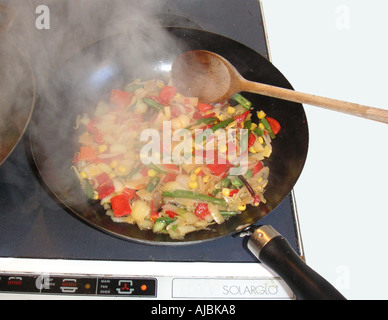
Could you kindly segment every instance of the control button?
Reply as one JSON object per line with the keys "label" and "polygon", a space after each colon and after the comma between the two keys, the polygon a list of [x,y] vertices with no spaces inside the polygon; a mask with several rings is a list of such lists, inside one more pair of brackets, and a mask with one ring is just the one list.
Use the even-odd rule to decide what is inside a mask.
{"label": "control button", "polygon": [[133,287],[132,289],[133,283],[133,281],[131,280],[119,280],[118,285],[119,287],[115,289],[119,293],[117,294],[130,295],[133,293],[134,289]]}
{"label": "control button", "polygon": [[64,279],[62,280],[62,284],[60,287],[61,292],[66,293],[75,293],[77,290],[78,289],[77,284],[77,279]]}
{"label": "control button", "polygon": [[20,292],[18,293],[27,292],[36,293],[40,291],[39,290],[35,284],[37,276],[14,274],[0,274],[0,292]]}
{"label": "control button", "polygon": [[91,295],[96,294],[97,279],[88,277],[81,277],[53,275],[49,274],[51,275],[42,277],[42,281],[41,289],[40,293],[45,294],[62,294]]}

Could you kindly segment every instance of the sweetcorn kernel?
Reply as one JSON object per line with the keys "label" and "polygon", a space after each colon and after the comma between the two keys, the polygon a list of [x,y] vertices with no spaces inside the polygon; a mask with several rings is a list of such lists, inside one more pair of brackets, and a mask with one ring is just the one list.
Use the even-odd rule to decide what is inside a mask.
{"label": "sweetcorn kernel", "polygon": [[107,145],[103,144],[105,145],[99,145],[98,150],[101,154],[102,153],[106,151],[107,149]]}
{"label": "sweetcorn kernel", "polygon": [[264,180],[262,179],[264,178],[260,177],[259,178],[257,181],[260,183]]}
{"label": "sweetcorn kernel", "polygon": [[253,153],[253,154],[257,153],[256,149],[252,146],[250,147],[249,148],[249,152]]}
{"label": "sweetcorn kernel", "polygon": [[193,181],[190,181],[189,184],[189,188],[193,189],[197,189],[198,187],[198,183]]}
{"label": "sweetcorn kernel", "polygon": [[239,212],[240,211],[245,211],[246,209],[246,205],[245,204],[238,207]]}
{"label": "sweetcorn kernel", "polygon": [[201,167],[199,167],[194,170],[194,174],[198,174],[201,170]]}
{"label": "sweetcorn kernel", "polygon": [[126,167],[122,166],[119,166],[118,170],[120,171],[118,172],[125,173],[126,171]]}
{"label": "sweetcorn kernel", "polygon": [[207,176],[203,177],[203,182],[206,183],[210,180],[210,176]]}
{"label": "sweetcorn kernel", "polygon": [[118,163],[117,160],[113,160],[110,164],[110,167],[113,168],[117,167]]}
{"label": "sweetcorn kernel", "polygon": [[192,180],[190,181],[196,182],[198,178],[196,174],[191,174],[190,178]]}
{"label": "sweetcorn kernel", "polygon": [[257,124],[256,123],[252,123],[250,129],[250,130],[254,130],[257,126]]}
{"label": "sweetcorn kernel", "polygon": [[266,115],[264,111],[262,110],[257,112],[257,116],[260,120],[264,118],[265,118]]}
{"label": "sweetcorn kernel", "polygon": [[227,196],[229,196],[230,192],[230,189],[227,188],[223,188],[222,191],[222,195]]}
{"label": "sweetcorn kernel", "polygon": [[149,177],[153,177],[156,176],[157,172],[155,170],[151,169],[149,169],[147,173],[147,174]]}
{"label": "sweetcorn kernel", "polygon": [[262,144],[264,143],[264,139],[262,137],[258,137],[258,141],[261,145]]}
{"label": "sweetcorn kernel", "polygon": [[81,173],[80,171],[80,176],[82,179],[86,179],[87,178],[87,174],[83,171]]}
{"label": "sweetcorn kernel", "polygon": [[262,123],[258,123],[260,124],[258,125],[261,130],[264,130],[265,128],[265,127]]}
{"label": "sweetcorn kernel", "polygon": [[234,114],[236,111],[237,110],[233,107],[229,106],[227,109],[227,113],[230,114]]}

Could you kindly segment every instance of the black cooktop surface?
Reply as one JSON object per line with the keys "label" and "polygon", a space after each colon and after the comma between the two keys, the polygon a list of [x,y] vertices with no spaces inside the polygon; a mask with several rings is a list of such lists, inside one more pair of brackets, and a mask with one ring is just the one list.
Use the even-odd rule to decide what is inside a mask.
{"label": "black cooktop surface", "polygon": [[[84,223],[68,212],[42,186],[33,163],[28,156],[30,148],[27,136],[27,134],[7,160],[0,168],[0,257],[46,258],[97,260],[150,261],[250,262],[256,261],[246,248],[246,238],[230,236],[201,244],[194,244],[186,246],[158,246],[146,245],[128,241],[106,234]],[[164,1],[162,6],[151,6],[156,19],[169,26],[187,26],[218,33],[238,41],[252,48],[267,58],[269,56],[259,1],[213,0]],[[298,233],[293,195],[291,194],[269,215],[261,220],[259,224],[269,224],[275,227],[290,243],[295,250],[300,253]],[[56,30],[48,30],[44,36],[36,30],[32,30],[40,41],[44,41],[41,48],[50,47],[50,35]],[[30,52],[33,70],[35,57],[34,52]],[[127,9],[131,11],[129,3]],[[54,15],[51,20],[56,20]]]}

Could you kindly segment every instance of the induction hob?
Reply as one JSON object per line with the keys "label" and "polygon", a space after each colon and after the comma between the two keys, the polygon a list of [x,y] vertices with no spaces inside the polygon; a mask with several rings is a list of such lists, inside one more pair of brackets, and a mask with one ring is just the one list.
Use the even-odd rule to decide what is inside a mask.
{"label": "induction hob", "polygon": [[[181,298],[292,298],[293,294],[279,278],[263,267],[246,248],[247,237],[231,236],[204,243],[185,246],[154,246],[127,241],[102,232],[82,222],[63,208],[41,183],[29,153],[28,132],[0,169],[0,296],[15,297],[82,297],[86,295],[99,297],[118,296],[128,298],[141,298],[148,297],[160,299]],[[270,59],[261,4],[257,1],[192,0],[186,1],[164,1],[162,6],[158,1],[148,1],[159,5],[152,7],[157,19],[169,26],[185,26],[202,29],[220,34],[243,43]],[[303,255],[294,196],[292,191],[271,214],[260,220],[260,225],[270,224],[283,235],[298,254]],[[51,29],[43,36],[39,30],[32,30],[34,41],[42,41],[42,48],[49,48]],[[33,70],[36,52],[30,52]],[[52,14],[57,13],[54,3],[49,4]],[[34,0],[28,4],[34,9]],[[50,21],[56,21],[54,14]]]}

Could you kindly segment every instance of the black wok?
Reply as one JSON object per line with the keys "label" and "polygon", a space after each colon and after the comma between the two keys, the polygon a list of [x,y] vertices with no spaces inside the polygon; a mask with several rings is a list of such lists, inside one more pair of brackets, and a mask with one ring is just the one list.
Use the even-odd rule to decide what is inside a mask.
{"label": "black wok", "polygon": [[[223,224],[212,226],[212,230],[204,230],[189,234],[181,241],[171,240],[167,235],[156,234],[151,231],[140,231],[136,225],[114,223],[99,204],[88,201],[80,187],[77,178],[70,168],[75,151],[79,148],[74,129],[76,116],[85,112],[91,114],[99,100],[107,96],[112,88],[120,87],[135,79],[167,78],[173,61],[178,54],[188,50],[202,49],[217,53],[229,60],[245,78],[256,81],[292,89],[291,85],[281,73],[266,59],[251,49],[233,40],[211,33],[192,29],[176,28],[165,28],[165,34],[156,36],[146,32],[124,34],[102,40],[88,47],[65,63],[53,75],[37,103],[31,126],[31,148],[35,163],[44,181],[57,198],[80,219],[100,230],[119,237],[148,244],[168,245],[188,244],[211,240],[235,233],[243,228],[253,224],[269,213],[290,193],[303,169],[308,149],[308,129],[306,117],[302,105],[257,95],[245,95],[256,107],[264,110],[282,124],[282,131],[273,142],[273,154],[266,164],[270,169],[270,179],[265,195],[268,201],[258,207],[250,207],[242,214],[229,220]],[[161,44],[158,40],[166,35]],[[147,48],[142,40],[150,46]]]}

